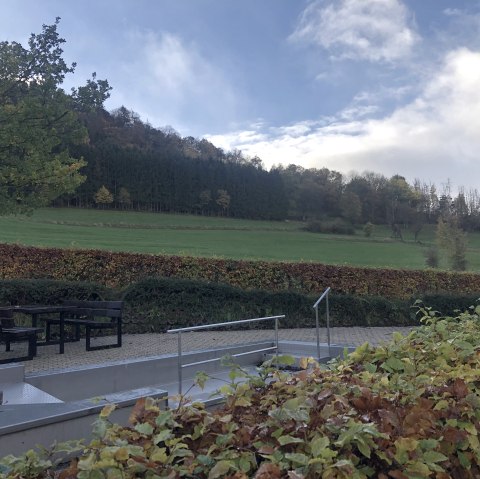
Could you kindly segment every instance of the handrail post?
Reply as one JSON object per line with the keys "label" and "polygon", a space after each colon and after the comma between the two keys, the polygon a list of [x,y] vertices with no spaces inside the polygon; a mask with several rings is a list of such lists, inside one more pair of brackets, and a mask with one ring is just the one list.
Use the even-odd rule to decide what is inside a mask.
{"label": "handrail post", "polygon": [[316,331],[317,351],[317,359],[320,360],[320,337],[319,326],[318,307],[318,303],[315,308],[316,316]]}
{"label": "handrail post", "polygon": [[326,319],[327,333],[328,353],[329,357],[331,357],[331,344],[330,325],[329,306],[329,295],[327,292],[326,299]]}
{"label": "handrail post", "polygon": [[275,335],[276,353],[276,366],[278,369],[278,352],[279,344],[278,325],[278,318],[275,318]]}
{"label": "handrail post", "polygon": [[176,334],[178,334],[178,382],[178,394],[181,395],[182,393],[182,344],[181,331],[180,331]]}
{"label": "handrail post", "polygon": [[325,298],[326,302],[326,321],[327,335],[328,355],[331,356],[331,349],[330,326],[329,303],[329,294],[332,288],[328,287],[322,294],[312,307],[315,309],[316,325],[317,349],[317,356],[320,361],[320,341],[319,322],[319,318],[318,307],[321,301]]}

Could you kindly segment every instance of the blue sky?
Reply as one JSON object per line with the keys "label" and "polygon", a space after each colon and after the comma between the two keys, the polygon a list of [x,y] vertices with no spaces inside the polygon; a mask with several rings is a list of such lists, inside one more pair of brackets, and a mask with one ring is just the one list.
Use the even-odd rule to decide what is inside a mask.
{"label": "blue sky", "polygon": [[94,70],[100,78],[107,78],[114,89],[106,107],[111,110],[123,104],[156,127],[170,125],[183,136],[207,137],[216,145],[226,149],[238,148],[250,156],[259,155],[267,168],[280,163],[334,169],[347,175],[353,172],[373,171],[390,176],[399,172],[411,182],[416,178],[442,186],[449,179],[455,188],[480,188],[480,0],[84,0],[80,3],[61,0],[0,0],[0,39],[26,42],[31,32],[40,32],[42,23],[52,24],[56,15],[62,18],[58,31],[66,39],[65,58],[78,64],[75,75],[67,80],[65,87],[82,84]]}

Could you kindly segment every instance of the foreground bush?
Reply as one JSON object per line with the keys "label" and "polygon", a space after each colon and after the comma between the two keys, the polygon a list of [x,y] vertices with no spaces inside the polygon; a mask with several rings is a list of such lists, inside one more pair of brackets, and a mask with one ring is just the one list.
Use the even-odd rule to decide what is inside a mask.
{"label": "foreground bush", "polygon": [[[162,411],[152,399],[141,399],[131,415],[131,428],[109,423],[108,416],[114,406],[105,407],[95,427],[96,438],[68,468],[60,473],[48,469],[48,463],[39,468],[31,454],[22,462],[9,456],[3,460],[3,473],[6,478],[26,477],[35,478],[59,476],[63,479],[144,478],[255,479],[362,479],[371,477],[381,479],[450,478],[467,479],[480,477],[480,352],[478,344],[480,325],[477,309],[454,317],[436,317],[428,310],[424,310],[423,326],[406,337],[397,334],[389,345],[374,349],[365,344],[345,359],[334,362],[328,371],[311,364],[309,369],[293,374],[264,369],[259,376],[242,383],[234,380],[244,374],[237,368],[231,372],[232,383],[221,388],[227,399],[224,408],[211,412],[206,411],[199,405],[180,405],[177,409]],[[28,460],[31,472],[24,470]],[[199,375],[200,384],[206,379]]]}

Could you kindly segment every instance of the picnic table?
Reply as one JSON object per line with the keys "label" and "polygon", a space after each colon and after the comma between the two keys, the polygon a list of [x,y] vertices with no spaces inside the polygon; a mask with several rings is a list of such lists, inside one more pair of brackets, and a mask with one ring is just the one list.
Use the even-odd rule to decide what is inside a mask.
{"label": "picnic table", "polygon": [[37,328],[39,320],[47,320],[44,315],[58,313],[59,331],[59,341],[53,341],[50,340],[36,343],[37,346],[41,346],[55,344],[59,344],[59,354],[64,354],[65,332],[65,322],[64,322],[66,313],[70,313],[76,309],[75,307],[63,305],[21,305],[12,307],[13,311],[25,314],[31,316],[31,324],[32,328]]}
{"label": "picnic table", "polygon": [[[66,340],[65,326],[74,326],[74,341],[80,341],[80,327],[85,328],[86,336],[86,351],[122,347],[122,317],[123,301],[103,301],[71,300],[62,305],[43,305],[37,304],[0,307],[0,341],[6,342],[6,352],[10,351],[10,342],[28,341],[28,355],[24,357],[9,358],[0,360],[0,363],[33,359],[37,352],[37,346],[59,344],[59,354],[64,354],[64,348]],[[91,345],[92,333],[101,330],[113,330],[116,334],[116,342],[97,345]],[[17,326],[14,321],[13,313],[22,313],[31,317],[31,326]],[[51,332],[51,325],[59,326],[58,340],[52,339]],[[39,342],[37,336],[43,330],[45,341]],[[39,321],[45,321],[45,327],[39,327]]]}

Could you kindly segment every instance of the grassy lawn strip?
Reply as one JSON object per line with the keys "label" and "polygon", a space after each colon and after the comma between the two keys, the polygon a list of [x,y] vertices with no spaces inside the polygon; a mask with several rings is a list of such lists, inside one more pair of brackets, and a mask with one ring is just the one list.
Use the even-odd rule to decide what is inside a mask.
{"label": "grassy lawn strip", "polygon": [[[330,264],[407,269],[425,269],[424,251],[434,240],[433,226],[426,227],[420,236],[421,244],[413,242],[413,237],[405,233],[405,242],[392,240],[388,227],[378,226],[371,238],[366,238],[360,231],[354,236],[318,234],[302,231],[303,223],[239,220],[226,218],[94,210],[68,209],[43,209],[35,212],[31,217],[0,217],[0,242],[39,246],[49,246],[65,248],[98,249],[159,254],[278,261],[308,261]],[[467,256],[470,271],[477,271],[480,267],[480,234],[473,234],[469,236],[470,246]]]}

